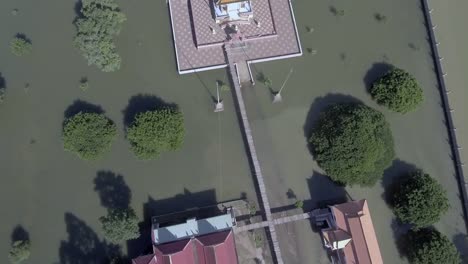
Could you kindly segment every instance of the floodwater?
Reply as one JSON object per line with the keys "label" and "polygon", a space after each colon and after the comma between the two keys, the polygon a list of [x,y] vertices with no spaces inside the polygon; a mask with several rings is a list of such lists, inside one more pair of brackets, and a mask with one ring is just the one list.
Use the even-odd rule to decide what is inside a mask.
{"label": "floodwater", "polygon": [[[261,84],[256,84],[255,88],[246,90],[244,94],[260,161],[271,201],[271,207],[281,207],[295,202],[286,193],[293,193],[299,199],[304,199],[305,209],[316,208],[320,201],[344,197],[368,200],[384,263],[407,263],[399,254],[396,241],[401,231],[383,198],[385,188],[393,182],[398,175],[414,166],[423,169],[439,181],[447,191],[451,206],[436,227],[454,241],[461,252],[468,253],[466,245],[466,230],[456,177],[450,149],[443,111],[420,2],[416,0],[398,0],[394,1],[376,0],[348,1],[303,1],[295,0],[294,6],[304,53],[302,57],[285,61],[255,64],[253,68],[254,74],[262,72],[273,80],[273,90],[279,89],[292,67],[293,73],[282,93],[283,100],[281,104],[272,105],[270,91]],[[314,161],[307,146],[307,135],[320,110],[330,103],[356,100],[360,101],[383,112],[391,126],[395,142],[396,158],[391,168],[385,172],[382,182],[370,188],[349,187],[345,189],[332,185]],[[389,63],[413,73],[424,90],[425,100],[420,110],[404,115],[390,112],[374,103],[366,91],[366,85],[388,69]],[[301,222],[278,227],[283,256],[287,263],[329,263],[318,234],[313,232],[309,223]],[[386,17],[386,21],[376,21],[377,12]],[[334,15],[334,10],[344,10],[344,16]]]}
{"label": "floodwater", "polygon": [[[245,193],[249,199],[255,200],[253,182],[231,95],[224,92],[225,111],[219,115],[213,113],[212,97],[215,79],[227,80],[225,70],[177,76],[166,1],[117,1],[128,18],[116,43],[123,60],[121,71],[113,73],[103,73],[88,65],[79,53],[72,46],[75,1],[28,1],[6,0],[0,2],[0,71],[7,85],[6,102],[0,106],[0,145],[2,149],[0,156],[0,200],[3,211],[0,229],[0,262],[5,263],[13,229],[21,224],[28,232],[32,242],[31,263],[91,263],[101,256],[105,246],[98,220],[106,211],[95,188],[94,180],[99,172],[109,171],[122,176],[131,194],[131,203],[140,217],[149,217],[142,208],[152,207],[160,214],[237,198]],[[253,65],[254,74],[262,71],[273,80],[275,90],[280,86],[292,66],[294,73],[283,91],[284,102],[279,105],[271,105],[269,91],[259,83],[254,89],[245,89],[244,94],[258,152],[273,208],[293,203],[286,194],[290,188],[299,199],[304,199],[306,208],[313,208],[319,201],[348,193],[353,199],[368,199],[382,254],[386,263],[404,263],[397,251],[392,213],[382,198],[384,188],[399,171],[414,164],[434,176],[448,191],[451,209],[436,226],[463,249],[466,230],[448,143],[448,139],[422,14],[417,0],[306,1],[293,0],[304,53],[302,58]],[[393,169],[387,172],[383,182],[372,188],[337,188],[330,183],[313,161],[306,144],[310,123],[323,106],[334,101],[353,100],[357,99],[384,112],[393,131],[397,156]],[[177,152],[163,154],[158,160],[143,162],[135,159],[124,137],[124,112],[131,98],[140,94],[156,96],[169,103],[177,103],[184,113],[187,132],[184,148]],[[64,111],[78,99],[101,107],[118,126],[120,134],[106,158],[96,162],[84,162],[71,153],[64,152],[60,138]],[[386,68],[385,63],[393,64],[412,72],[424,88],[426,99],[420,110],[403,116],[389,112],[373,103],[365,89],[366,83]],[[279,227],[280,241],[287,263],[329,263],[317,233],[312,232],[309,222],[301,222]],[[17,33],[25,33],[33,41],[33,53],[26,57],[16,58],[9,52],[8,42]],[[90,88],[86,93],[77,88],[82,77],[89,78]],[[386,22],[376,22],[375,13],[387,16]],[[143,105],[154,98],[137,97]],[[85,247],[91,243],[98,244],[93,250]],[[15,7],[20,12],[15,16],[10,13]],[[344,10],[343,16],[333,14],[337,11]],[[316,55],[309,54],[308,49],[317,51]],[[310,34],[306,27],[314,28]]]}
{"label": "floodwater", "polygon": [[[211,94],[215,93],[215,79],[227,81],[226,70],[221,70],[181,76],[177,75],[167,7],[164,1],[117,1],[128,18],[116,44],[123,59],[122,69],[114,73],[102,73],[94,67],[88,67],[85,60],[71,44],[74,35],[75,1],[26,1],[6,0],[0,2],[0,71],[7,85],[6,100],[0,107],[0,169],[0,206],[3,210],[0,228],[0,263],[6,263],[13,230],[19,224],[27,231],[32,243],[32,251],[29,263],[94,263],[103,253],[104,244],[98,218],[107,212],[101,204],[99,193],[95,191],[94,181],[98,172],[107,171],[123,176],[124,184],[131,190],[131,204],[140,217],[151,217],[142,211],[144,204],[151,203],[156,215],[238,198],[245,194],[249,200],[256,200],[252,178],[231,94],[223,93],[226,112],[214,114]],[[124,139],[124,112],[131,98],[138,95],[146,95],[133,100],[137,106],[156,100],[152,96],[156,96],[169,103],[176,103],[184,113],[186,129],[185,143],[180,151],[162,154],[159,159],[152,161],[138,161],[130,151],[128,142]],[[120,135],[108,153],[101,161],[87,162],[62,149],[61,132],[64,112],[76,99],[100,106],[117,125]],[[30,56],[14,57],[9,51],[9,41],[16,33],[23,33],[33,41],[33,51]],[[84,92],[78,88],[81,77],[89,78],[90,89]],[[98,244],[92,249],[85,249],[91,243]],[[19,10],[16,16],[11,13],[14,8]],[[149,233],[141,234],[149,238]]]}

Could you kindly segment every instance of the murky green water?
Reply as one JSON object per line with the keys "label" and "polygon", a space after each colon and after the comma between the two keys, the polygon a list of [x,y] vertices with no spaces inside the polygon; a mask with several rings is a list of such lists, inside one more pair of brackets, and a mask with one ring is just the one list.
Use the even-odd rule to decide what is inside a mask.
{"label": "murky green water", "polygon": [[[122,69],[116,73],[106,74],[86,65],[85,59],[72,47],[74,10],[75,1],[23,1],[5,0],[0,3],[0,70],[7,83],[7,100],[0,108],[0,145],[2,149],[0,156],[0,198],[3,211],[0,229],[0,260],[5,263],[12,229],[20,223],[28,230],[33,244],[30,263],[52,263],[61,261],[59,254],[90,259],[95,256],[66,251],[61,242],[69,242],[76,246],[87,240],[74,233],[76,226],[63,218],[69,211],[91,228],[87,233],[92,238],[95,233],[102,239],[98,219],[105,212],[94,189],[93,181],[98,171],[107,170],[122,175],[132,192],[132,206],[143,216],[143,204],[151,200],[164,200],[159,207],[162,213],[240,197],[243,191],[254,200],[254,189],[231,95],[224,94],[226,111],[219,115],[213,114],[211,98],[205,86],[213,93],[215,79],[225,79],[226,71],[220,70],[182,76],[177,75],[166,5],[164,1],[118,1],[128,18],[117,44],[123,59]],[[272,78],[276,88],[280,86],[292,66],[294,72],[283,93],[284,101],[281,105],[271,105],[269,91],[260,85],[245,91],[245,98],[273,207],[290,203],[285,194],[290,187],[300,199],[316,201],[325,197],[333,198],[335,190],[320,173],[307,148],[303,130],[308,115],[314,117],[321,104],[332,100],[342,100],[344,96],[323,97],[330,93],[353,96],[376,108],[365,90],[364,78],[373,65],[386,60],[415,74],[425,91],[426,101],[419,111],[403,116],[385,112],[394,133],[397,155],[400,160],[417,165],[435,176],[448,190],[452,206],[437,227],[454,240],[458,234],[466,234],[445,127],[422,16],[418,1],[363,0],[359,2],[318,0],[312,1],[294,0],[295,11],[305,55],[301,58],[254,65],[254,72],[262,71]],[[185,113],[187,132],[184,148],[180,152],[164,154],[158,161],[138,162],[129,151],[123,133],[123,112],[131,97],[139,94],[150,94],[178,104]],[[87,163],[62,150],[60,135],[64,111],[77,99],[100,105],[117,124],[121,134],[109,153],[102,161]],[[328,263],[318,236],[310,230],[310,225],[304,222],[281,227],[279,231],[284,255],[292,263]],[[349,188],[348,192],[354,199],[368,198],[382,254],[387,263],[400,263],[394,240],[391,213],[381,198],[383,187],[379,185],[371,189]],[[18,58],[10,54],[8,43],[17,32],[26,34],[32,39],[34,50],[30,57]],[[79,79],[84,76],[89,77],[90,89],[84,93],[78,87]],[[377,11],[388,17],[386,23],[377,23],[374,16]],[[331,6],[344,11],[344,17],[336,17],[330,11]],[[318,50],[316,55],[307,54],[307,48]],[[10,11],[17,7],[20,13],[14,17]],[[306,26],[314,28],[314,33],[307,33]],[[170,199],[185,192],[193,194]]]}
{"label": "murky green water", "polygon": [[[0,180],[0,204],[3,210],[0,228],[0,262],[6,263],[12,229],[20,223],[28,230],[32,241],[32,253],[30,263],[59,263],[60,242],[69,240],[67,228],[71,229],[72,223],[65,223],[64,214],[69,211],[92,228],[89,233],[95,232],[101,236],[98,218],[105,213],[94,187],[93,181],[98,171],[104,170],[123,175],[126,183],[132,191],[132,206],[143,216],[143,205],[151,198],[155,200],[166,199],[188,191],[194,194],[172,200],[165,200],[158,213],[163,213],[239,198],[244,191],[249,199],[255,199],[254,187],[230,93],[224,93],[226,111],[218,115],[213,113],[211,98],[204,86],[214,92],[216,79],[225,79],[226,72],[222,70],[192,75],[179,76],[176,71],[167,7],[164,1],[118,1],[128,19],[116,44],[123,59],[122,70],[108,75],[88,66],[77,50],[72,47],[74,10],[75,1],[21,1],[7,0],[0,2],[0,70],[7,83],[7,100],[0,108],[0,147],[0,166],[2,173]],[[130,98],[139,94],[155,95],[168,102],[177,103],[184,113],[187,133],[183,149],[177,152],[164,154],[158,160],[147,162],[138,161],[129,150],[123,131],[123,112]],[[64,111],[77,99],[101,106],[112,120],[116,122],[120,134],[111,151],[105,158],[97,162],[83,162],[73,155],[63,151],[60,138]],[[19,58],[9,53],[9,41],[18,32],[26,34],[33,42],[33,55]],[[84,93],[77,87],[82,76],[89,77],[90,89]],[[75,252],[60,252],[77,258],[92,259],[95,255],[81,256]],[[87,240],[75,235],[73,241],[84,244]],[[20,11],[16,17],[10,14],[15,7]],[[30,86],[28,91],[23,90],[26,83]]]}
{"label": "murky green water", "polygon": [[[397,157],[393,169],[387,172],[382,183],[372,188],[347,188],[348,195],[355,199],[368,199],[380,247],[385,263],[405,263],[399,256],[395,242],[393,217],[391,211],[382,199],[384,188],[398,172],[413,164],[425,170],[437,179],[447,190],[452,207],[436,227],[455,241],[462,253],[467,251],[463,236],[466,232],[457,182],[455,176],[442,109],[424,24],[424,18],[418,1],[370,1],[307,1],[295,0],[294,6],[302,43],[305,53],[301,58],[254,65],[255,70],[270,76],[278,90],[291,68],[295,70],[283,91],[284,102],[279,105],[272,105],[270,92],[259,83],[254,90],[246,91],[245,95],[260,158],[268,188],[272,191],[272,206],[281,206],[292,202],[285,194],[291,188],[298,198],[306,200],[306,207],[316,206],[316,202],[345,195],[344,191],[331,185],[323,175],[310,154],[306,144],[305,132],[310,131],[307,120],[314,119],[322,107],[331,102],[351,100],[350,96],[384,112],[393,132]],[[408,70],[416,76],[425,92],[425,103],[418,111],[403,116],[389,112],[375,104],[366,92],[365,83],[385,68],[386,62]],[[309,224],[297,223],[279,229],[284,256],[292,263],[328,263],[318,235],[312,232]],[[344,17],[335,16],[329,11],[333,7],[344,12]],[[377,22],[374,17],[377,12],[387,17],[386,22]],[[308,54],[307,48],[316,49],[317,55]],[[308,33],[306,27],[314,28],[314,33]]]}

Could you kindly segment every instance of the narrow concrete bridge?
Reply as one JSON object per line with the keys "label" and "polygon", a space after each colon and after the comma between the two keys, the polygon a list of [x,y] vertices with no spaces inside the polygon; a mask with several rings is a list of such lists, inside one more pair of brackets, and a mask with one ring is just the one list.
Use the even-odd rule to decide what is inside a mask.
{"label": "narrow concrete bridge", "polygon": [[276,257],[276,262],[279,264],[283,264],[281,252],[279,245],[274,221],[272,217],[270,204],[267,195],[262,172],[258,159],[253,137],[252,134],[242,94],[240,84],[236,62],[245,63],[245,61],[236,61],[236,58],[239,52],[238,48],[234,44],[226,43],[224,47],[229,65],[229,71],[231,75],[232,83],[234,87],[239,110],[241,116],[244,133],[248,145],[251,161],[253,165],[258,187],[260,191],[261,201],[260,201],[264,210],[266,219],[265,223],[265,227],[268,226],[270,236],[273,247],[274,254]]}
{"label": "narrow concrete bridge", "polygon": [[[311,212],[307,212],[307,213],[292,215],[293,216],[288,216],[275,219],[272,220],[273,224],[273,225],[277,225],[284,224],[297,221],[309,219],[313,217],[313,216]],[[247,225],[238,227],[237,226],[234,230],[235,233],[238,233],[252,230],[262,228],[269,226],[270,222],[268,221],[262,221],[264,222],[260,222]]]}

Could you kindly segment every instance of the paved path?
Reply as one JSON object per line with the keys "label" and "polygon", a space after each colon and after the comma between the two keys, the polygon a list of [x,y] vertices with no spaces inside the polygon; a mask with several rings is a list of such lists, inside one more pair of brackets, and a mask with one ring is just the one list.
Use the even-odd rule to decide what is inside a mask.
{"label": "paved path", "polygon": [[[273,224],[276,225],[284,224],[297,221],[309,219],[313,217],[312,213],[310,212],[306,212],[308,213],[297,214],[295,215],[278,218],[273,220]],[[262,221],[264,222],[255,223],[243,226],[237,227],[234,230],[234,232],[238,233],[265,227],[269,226],[270,221]]]}
{"label": "paved path", "polygon": [[248,66],[247,61],[243,60],[245,61],[237,62],[236,66],[237,65],[239,76],[240,82],[242,86],[246,83],[250,83],[251,81],[249,70]]}
{"label": "paved path", "polygon": [[254,172],[257,180],[257,184],[260,191],[261,201],[264,211],[270,234],[274,252],[277,264],[283,264],[282,257],[278,241],[274,223],[272,218],[271,209],[267,195],[262,172],[260,167],[252,134],[243,98],[238,79],[237,70],[235,66],[235,61],[233,61],[233,55],[230,49],[230,45],[226,43],[225,50],[229,65],[229,69],[234,87],[244,130],[245,137],[247,141],[251,160],[254,167]]}
{"label": "paved path", "polygon": [[467,182],[465,171],[467,167],[464,164],[467,158],[464,152],[468,147],[468,119],[465,115],[468,110],[466,103],[468,99],[468,77],[467,70],[468,53],[466,48],[468,47],[468,39],[466,35],[466,27],[468,24],[468,18],[465,13],[468,8],[468,2],[465,0],[448,0],[444,1],[432,0],[422,0],[423,6],[426,16],[426,20],[429,28],[432,47],[445,111],[451,144],[463,201],[465,213],[465,218],[468,211]]}

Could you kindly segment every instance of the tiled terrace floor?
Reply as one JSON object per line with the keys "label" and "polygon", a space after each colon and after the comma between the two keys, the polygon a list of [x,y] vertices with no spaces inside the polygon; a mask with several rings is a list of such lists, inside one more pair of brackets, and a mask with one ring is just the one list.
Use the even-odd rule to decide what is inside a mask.
{"label": "tiled terrace floor", "polygon": [[[197,37],[195,33],[199,24],[210,23],[207,19],[211,19],[211,13],[208,12],[209,3],[204,0],[170,0],[169,2],[171,13],[172,26],[179,72],[183,73],[191,70],[217,66],[222,66],[227,64],[222,45],[196,48]],[[301,55],[301,51],[299,39],[296,33],[296,29],[289,0],[255,0],[260,3],[254,5],[254,19],[261,19],[268,20],[268,2],[271,10],[272,25],[265,22],[261,26],[262,30],[257,32],[263,35],[263,30],[269,31],[273,29],[272,33],[276,30],[276,35],[269,38],[256,37],[257,31],[248,28],[254,26],[252,25],[240,30],[248,40],[243,52],[244,59],[249,60],[255,60],[290,55]],[[213,35],[208,25],[206,28],[200,28],[200,42],[222,41],[223,32]],[[211,39],[205,36],[206,30],[210,35]],[[256,14],[255,8],[258,8],[260,14]],[[200,6],[192,10],[192,6]],[[192,5],[190,1],[194,1]]]}

